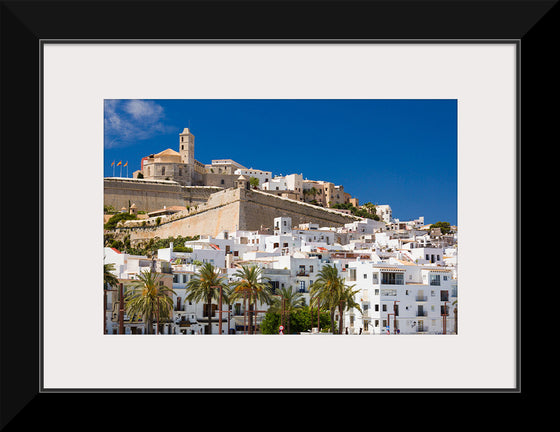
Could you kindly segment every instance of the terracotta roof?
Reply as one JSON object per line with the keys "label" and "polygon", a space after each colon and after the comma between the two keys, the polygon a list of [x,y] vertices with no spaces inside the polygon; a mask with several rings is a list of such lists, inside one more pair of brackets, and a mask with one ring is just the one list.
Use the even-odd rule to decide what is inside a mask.
{"label": "terracotta roof", "polygon": [[170,156],[168,155],[175,156],[180,156],[180,153],[177,152],[171,149],[167,149],[155,155],[156,156]]}

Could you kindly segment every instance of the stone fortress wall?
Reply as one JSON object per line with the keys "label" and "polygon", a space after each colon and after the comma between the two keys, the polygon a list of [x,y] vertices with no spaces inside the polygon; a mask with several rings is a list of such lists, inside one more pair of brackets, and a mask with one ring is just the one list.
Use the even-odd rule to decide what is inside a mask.
{"label": "stone fortress wall", "polygon": [[217,236],[221,231],[233,232],[237,230],[256,230],[273,227],[274,218],[283,216],[291,217],[293,226],[304,223],[316,223],[322,226],[340,226],[362,219],[357,217],[339,212],[335,210],[323,208],[286,198],[268,194],[257,190],[238,188],[230,188],[211,194],[207,202],[169,216],[161,216],[159,225],[154,217],[148,220],[126,221],[122,227],[116,229],[117,238],[129,234],[132,245],[153,238],[165,238],[179,235],[183,236],[206,235]]}
{"label": "stone fortress wall", "polygon": [[118,212],[122,208],[128,208],[128,204],[135,204],[138,211],[144,211],[149,212],[172,206],[182,206],[189,207],[205,203],[213,193],[223,190],[221,187],[207,186],[182,186],[175,181],[157,180],[114,178],[104,178],[104,205],[112,205]]}

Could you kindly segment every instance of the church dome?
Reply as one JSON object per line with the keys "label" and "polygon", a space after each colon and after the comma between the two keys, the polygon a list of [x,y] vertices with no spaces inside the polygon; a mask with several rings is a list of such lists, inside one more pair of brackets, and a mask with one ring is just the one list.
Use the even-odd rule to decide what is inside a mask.
{"label": "church dome", "polygon": [[155,155],[156,157],[161,156],[179,156],[180,158],[180,153],[169,148]]}
{"label": "church dome", "polygon": [[154,155],[155,161],[156,162],[163,162],[180,163],[181,161],[181,156],[178,152],[171,149],[167,149],[163,151]]}

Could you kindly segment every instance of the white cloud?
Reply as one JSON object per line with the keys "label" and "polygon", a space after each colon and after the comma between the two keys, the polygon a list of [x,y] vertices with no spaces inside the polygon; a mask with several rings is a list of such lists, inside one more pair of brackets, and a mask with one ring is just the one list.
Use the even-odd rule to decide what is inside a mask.
{"label": "white cloud", "polygon": [[148,139],[158,134],[166,133],[174,130],[163,122],[165,115],[163,107],[155,102],[140,100],[105,100],[104,113],[104,124],[105,148],[109,148],[126,146],[134,143],[135,141]]}

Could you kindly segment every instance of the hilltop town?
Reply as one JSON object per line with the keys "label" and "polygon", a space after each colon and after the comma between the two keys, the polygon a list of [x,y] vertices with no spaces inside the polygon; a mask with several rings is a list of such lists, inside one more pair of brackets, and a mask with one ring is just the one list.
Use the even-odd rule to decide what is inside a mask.
{"label": "hilltop town", "polygon": [[[304,179],[302,173],[273,177],[271,172],[245,167],[230,159],[213,160],[211,164],[200,163],[194,157],[194,135],[186,127],[179,136],[179,152],[169,149],[142,158],[141,167],[131,178],[105,177],[104,259],[106,278],[104,305],[104,332],[108,334],[268,334],[273,333],[373,335],[392,334],[452,334],[457,332],[457,227],[445,223],[425,224],[423,216],[406,222],[393,217],[390,205],[361,204],[342,187],[327,181]],[[126,313],[126,295],[148,273],[157,274],[159,287],[166,292],[167,311],[155,317]],[[246,269],[256,269],[270,296],[254,299],[232,295],[229,287],[240,280]],[[350,287],[351,298],[344,299],[344,306],[321,304],[318,287],[332,269],[344,288]],[[209,267],[222,279],[209,307],[207,298],[193,301],[193,281],[199,281],[203,270]]]}

